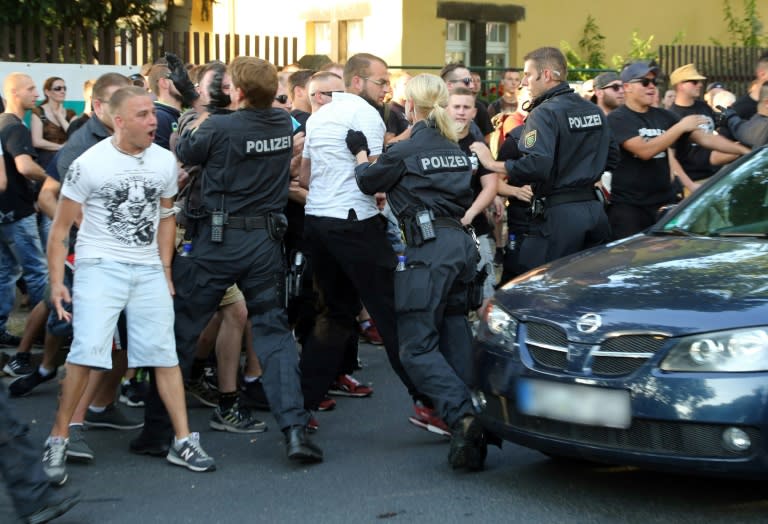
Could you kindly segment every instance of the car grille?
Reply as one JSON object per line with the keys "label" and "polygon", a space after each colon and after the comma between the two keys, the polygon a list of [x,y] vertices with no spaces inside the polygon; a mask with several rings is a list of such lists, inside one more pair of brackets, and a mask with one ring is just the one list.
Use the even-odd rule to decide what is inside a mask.
{"label": "car grille", "polygon": [[[727,426],[713,424],[685,423],[634,419],[628,429],[620,429],[588,426],[556,421],[522,414],[517,411],[512,400],[501,403],[498,398],[488,395],[485,412],[487,416],[520,430],[539,435],[605,448],[652,453],[656,454],[694,457],[733,458],[749,456],[754,450],[762,449],[760,430],[750,427],[741,427],[749,436],[753,444],[750,451],[736,452],[725,449],[722,443],[722,432]],[[504,405],[508,406],[507,413],[504,413]]]}
{"label": "car grille", "polygon": [[[588,367],[583,372],[588,375],[607,377],[616,377],[628,375],[637,370],[663,346],[666,341],[666,337],[655,335],[622,335],[607,339],[598,347],[592,350],[590,359],[585,363]],[[526,345],[531,356],[538,366],[551,370],[564,371],[568,365],[568,342],[565,333],[557,327],[537,322],[526,323],[527,330]]]}

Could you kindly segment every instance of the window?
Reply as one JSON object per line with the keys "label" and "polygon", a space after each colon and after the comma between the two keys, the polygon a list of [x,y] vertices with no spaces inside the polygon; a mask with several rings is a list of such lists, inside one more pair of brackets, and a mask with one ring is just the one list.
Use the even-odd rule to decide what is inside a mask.
{"label": "window", "polygon": [[[491,22],[486,24],[486,60],[485,67],[502,69],[508,66],[509,60],[509,23]],[[475,65],[469,64],[470,50],[470,23],[466,21],[452,21],[448,20],[446,30],[446,44],[445,63],[461,62],[467,65]],[[494,77],[499,77],[499,72],[490,73]]]}
{"label": "window", "polygon": [[506,68],[509,62],[508,55],[509,51],[508,24],[504,23],[492,22],[486,24],[486,61],[485,66],[489,68],[496,68],[497,70],[488,72],[489,79],[498,79],[501,75],[500,69]]}
{"label": "window", "polygon": [[367,49],[365,43],[363,31],[363,20],[350,20],[346,22],[347,57],[348,57],[360,52],[365,52]]}
{"label": "window", "polygon": [[314,22],[314,53],[322,55],[331,55],[332,48],[331,33],[331,27],[329,22]]}
{"label": "window", "polygon": [[470,32],[469,23],[464,21],[448,21],[446,32],[446,44],[445,63],[463,63],[468,66],[470,46]]}

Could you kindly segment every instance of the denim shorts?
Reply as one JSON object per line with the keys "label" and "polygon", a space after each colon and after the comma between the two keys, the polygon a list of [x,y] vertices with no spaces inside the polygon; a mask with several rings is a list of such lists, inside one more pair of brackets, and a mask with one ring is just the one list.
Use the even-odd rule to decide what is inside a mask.
{"label": "denim shorts", "polygon": [[111,354],[113,337],[119,314],[124,308],[126,312],[129,346],[127,352],[129,367],[172,367],[179,364],[175,348],[173,303],[163,269],[159,262],[155,265],[131,264],[100,258],[77,258],[75,264],[73,294],[73,325],[74,337],[67,361],[74,364],[111,370],[112,361]]}

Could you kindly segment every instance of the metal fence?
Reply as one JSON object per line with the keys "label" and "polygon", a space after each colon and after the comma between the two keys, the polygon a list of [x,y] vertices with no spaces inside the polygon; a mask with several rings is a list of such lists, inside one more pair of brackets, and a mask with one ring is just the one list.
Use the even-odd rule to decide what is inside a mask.
{"label": "metal fence", "polygon": [[234,57],[243,55],[260,57],[273,63],[278,67],[296,62],[298,58],[298,39],[294,37],[159,31],[139,33],[125,30],[68,28],[59,29],[17,26],[1,26],[0,31],[0,60],[16,62],[97,64],[108,65],[140,65],[153,62],[167,51],[176,54],[184,61],[199,64],[217,59],[228,63]]}
{"label": "metal fence", "polygon": [[755,66],[760,56],[768,52],[768,48],[725,47],[720,46],[695,46],[679,45],[675,46],[659,46],[659,66],[667,77],[677,68],[683,65],[691,63],[695,64],[697,70],[707,77],[707,82],[719,81],[725,84],[726,88],[738,96],[746,92],[755,75]]}

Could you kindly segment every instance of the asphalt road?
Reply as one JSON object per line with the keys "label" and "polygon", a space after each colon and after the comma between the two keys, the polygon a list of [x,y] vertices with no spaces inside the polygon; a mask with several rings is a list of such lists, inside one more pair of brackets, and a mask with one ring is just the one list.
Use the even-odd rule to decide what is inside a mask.
{"label": "asphalt road", "polygon": [[[357,377],[374,385],[374,396],[367,399],[339,399],[336,411],[317,414],[321,426],[314,438],[325,450],[325,462],[308,468],[292,464],[286,460],[281,436],[269,414],[264,414],[271,430],[252,436],[216,432],[207,427],[211,409],[189,404],[192,429],[201,432],[203,445],[217,460],[218,470],[211,473],[193,473],[160,459],[131,455],[126,448],[138,431],[88,431],[87,438],[97,455],[94,463],[69,465],[70,485],[82,491],[84,501],[57,522],[73,524],[227,523],[407,523],[624,523],[765,523],[768,519],[768,486],[754,482],[677,476],[618,467],[600,467],[557,463],[534,451],[510,444],[489,450],[486,472],[457,474],[447,466],[447,441],[408,424],[411,407],[407,394],[388,367],[383,350],[363,344],[360,354],[366,366]],[[29,397],[13,400],[21,417],[31,425],[31,436],[42,444],[53,420],[58,385],[46,383]],[[0,523],[14,522],[10,501],[0,493]],[[125,408],[138,417],[142,410]]]}

